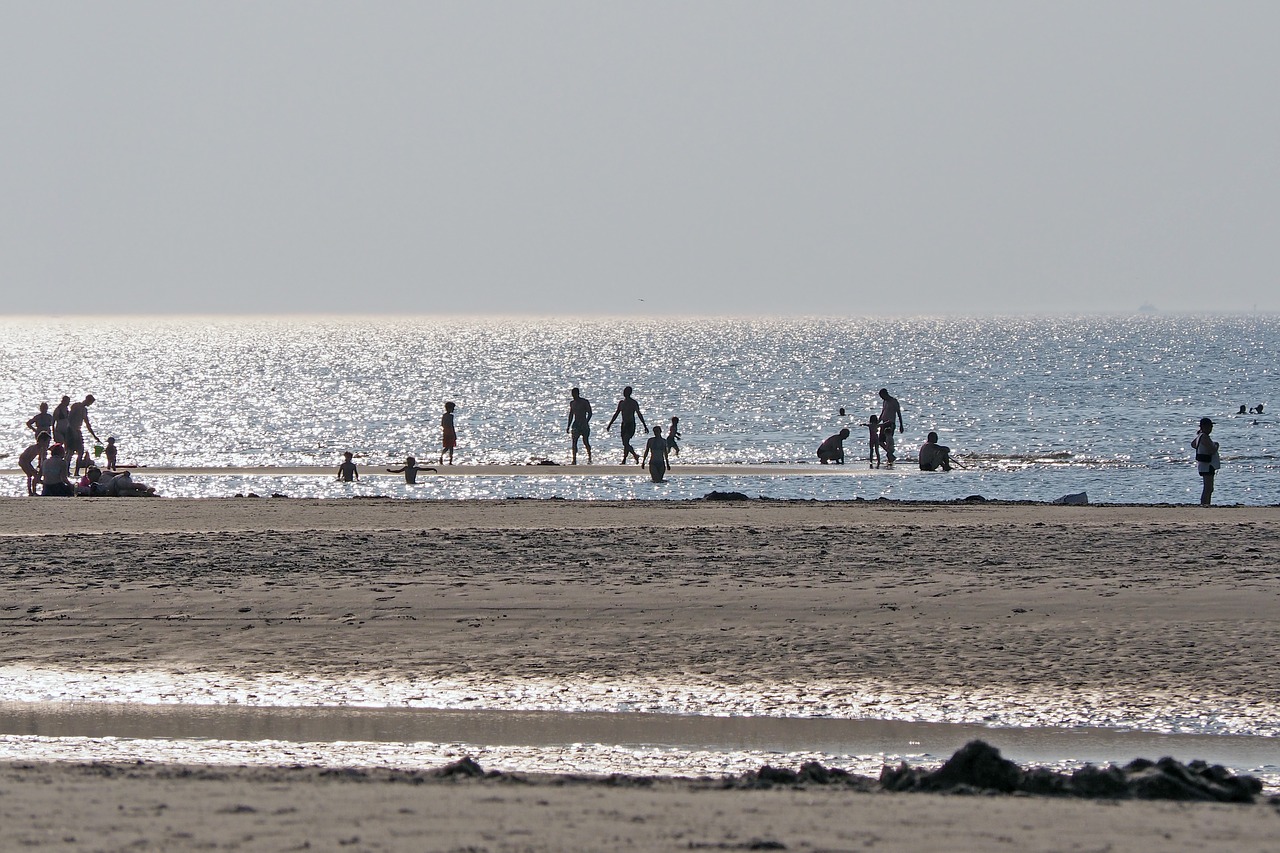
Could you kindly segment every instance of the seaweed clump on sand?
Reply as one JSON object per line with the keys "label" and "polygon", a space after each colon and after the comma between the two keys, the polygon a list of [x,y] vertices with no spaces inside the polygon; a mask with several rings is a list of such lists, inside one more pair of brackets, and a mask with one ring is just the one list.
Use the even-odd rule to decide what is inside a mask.
{"label": "seaweed clump on sand", "polygon": [[1038,767],[1025,770],[1001,755],[997,748],[976,739],[960,749],[940,767],[933,771],[911,767],[904,762],[895,768],[884,767],[878,783],[885,791],[918,791],[983,794],[993,792],[1088,798],[1197,801],[1240,803],[1252,803],[1263,787],[1259,779],[1249,775],[1236,775],[1221,766],[1195,760],[1185,764],[1168,757],[1155,761],[1137,759],[1121,767],[1112,764],[1105,767],[1088,765],[1068,773]]}

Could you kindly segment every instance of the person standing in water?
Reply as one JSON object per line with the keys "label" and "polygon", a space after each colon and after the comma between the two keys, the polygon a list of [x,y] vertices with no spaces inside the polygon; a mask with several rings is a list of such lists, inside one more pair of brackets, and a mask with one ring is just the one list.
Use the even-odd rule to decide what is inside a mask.
{"label": "person standing in water", "polygon": [[633,389],[630,385],[623,388],[623,397],[618,403],[614,413],[606,427],[607,433],[616,420],[621,417],[620,435],[623,445],[623,454],[621,464],[627,464],[628,454],[640,464],[640,457],[631,445],[631,440],[635,435],[637,417],[646,432],[649,429],[637,401],[632,396]]}
{"label": "person standing in water", "polygon": [[895,460],[895,425],[897,432],[905,432],[900,402],[891,395],[887,388],[881,388],[878,393],[883,402],[879,420],[881,427],[881,441],[886,453],[886,462],[892,464]]}
{"label": "person standing in water", "polygon": [[647,440],[644,455],[640,462],[641,466],[647,464],[652,481],[656,483],[664,483],[666,468],[667,443],[662,437],[662,426],[655,425],[652,429],[653,436]]}
{"label": "person standing in water", "polygon": [[411,485],[416,484],[417,473],[423,471],[435,472],[438,470],[433,467],[419,466],[415,457],[411,455],[406,458],[405,464],[401,467],[395,469],[387,468],[388,473],[403,473],[405,479],[405,483]]}
{"label": "person standing in water", "polygon": [[344,482],[351,482],[360,480],[357,466],[353,459],[353,452],[347,450],[344,454],[344,461],[340,464],[337,474],[337,480]]}
{"label": "person standing in water", "polygon": [[1205,417],[1200,420],[1199,430],[1190,445],[1194,448],[1198,474],[1202,479],[1202,490],[1199,505],[1206,506],[1211,505],[1215,475],[1221,464],[1219,453],[1219,443],[1210,438],[1214,424],[1211,419]]}
{"label": "person standing in water", "polygon": [[590,421],[592,417],[592,409],[588,400],[580,395],[580,390],[577,386],[571,389],[571,395],[566,432],[572,434],[572,459],[571,464],[577,465],[578,445],[580,438],[587,454],[588,464],[592,462],[591,447],[589,442],[590,428]]}
{"label": "person standing in water", "polygon": [[667,468],[671,468],[670,458],[672,454],[679,457],[679,449],[678,440],[682,438],[679,429],[679,416],[673,416],[670,421],[670,425],[667,432],[665,439],[667,447],[667,453],[666,462]]}
{"label": "person standing in water", "polygon": [[438,464],[444,464],[445,455],[448,454],[448,464],[453,465],[453,456],[457,441],[457,437],[454,425],[454,415],[455,403],[450,401],[445,403],[445,411],[441,418],[442,436],[442,448]]}

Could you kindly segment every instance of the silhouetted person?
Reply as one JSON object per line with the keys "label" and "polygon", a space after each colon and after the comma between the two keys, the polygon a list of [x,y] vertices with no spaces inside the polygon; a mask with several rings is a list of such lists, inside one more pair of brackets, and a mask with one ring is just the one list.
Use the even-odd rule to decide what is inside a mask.
{"label": "silhouetted person", "polygon": [[586,451],[588,459],[588,464],[592,464],[591,447],[589,440],[592,409],[588,400],[580,395],[580,389],[575,387],[571,389],[571,395],[566,432],[572,434],[572,459],[571,463],[576,465],[578,452],[578,443],[580,438]]}
{"label": "silhouetted person", "polygon": [[882,408],[879,418],[881,426],[881,444],[885,447],[887,463],[893,463],[896,457],[895,452],[895,417],[897,430],[904,433],[905,429],[902,417],[901,406],[898,400],[890,394],[887,388],[881,388],[878,393],[883,402]]}
{"label": "silhouetted person", "polygon": [[623,397],[618,403],[614,413],[606,427],[607,433],[615,421],[621,416],[620,434],[623,445],[622,464],[627,464],[628,455],[635,458],[639,465],[641,459],[632,446],[631,441],[635,434],[637,417],[647,432],[648,428],[638,403],[632,396],[632,386],[626,386],[623,390]]}
{"label": "silhouetted person", "polygon": [[438,464],[444,464],[444,459],[447,452],[449,464],[453,465],[453,457],[457,442],[457,437],[454,425],[454,415],[455,403],[451,401],[445,403],[445,411],[441,418],[442,438],[442,448]]}
{"label": "silhouetted person", "polygon": [[344,452],[344,461],[340,464],[337,474],[337,479],[343,482],[351,482],[359,480],[359,476],[357,466],[353,459],[353,453],[349,451]]}
{"label": "silhouetted person", "polygon": [[1194,448],[1198,474],[1202,479],[1202,490],[1200,501],[1201,506],[1209,506],[1211,502],[1216,472],[1220,467],[1219,444],[1210,437],[1214,425],[1212,420],[1206,417],[1200,420],[1199,431],[1190,445]]}
{"label": "silhouetted person", "polygon": [[919,466],[922,471],[936,471],[940,469],[945,472],[951,471],[950,447],[938,444],[938,434],[932,431],[928,433],[926,443],[919,448]]}
{"label": "silhouetted person", "polygon": [[827,438],[818,446],[817,455],[822,464],[828,464],[832,462],[843,464],[845,460],[844,456],[843,441],[849,437],[850,432],[846,427],[838,433]]}
{"label": "silhouetted person", "polygon": [[866,425],[869,431],[869,452],[868,459],[870,467],[879,467],[881,462],[880,452],[881,442],[881,435],[879,419],[877,415],[871,414]]}
{"label": "silhouetted person", "polygon": [[423,471],[437,472],[436,468],[417,465],[417,459],[413,456],[408,456],[404,466],[396,469],[387,468],[388,473],[403,473],[406,484],[416,484],[416,477],[418,472]]}
{"label": "silhouetted person", "polygon": [[652,481],[656,483],[664,482],[664,478],[667,467],[666,463],[667,443],[662,437],[662,427],[656,425],[652,428],[653,436],[647,440],[643,458],[641,464],[647,464]]}
{"label": "silhouetted person", "polygon": [[64,451],[67,455],[67,465],[71,464],[71,457],[75,455],[77,468],[85,449],[82,428],[88,429],[95,441],[101,441],[92,427],[88,415],[88,407],[95,402],[95,397],[91,393],[81,402],[70,405],[68,412],[66,431],[66,439]]}
{"label": "silhouetted person", "polygon": [[55,420],[53,416],[49,411],[48,402],[43,402],[39,404],[37,415],[32,416],[25,425],[37,435],[42,432],[49,432],[51,441]]}

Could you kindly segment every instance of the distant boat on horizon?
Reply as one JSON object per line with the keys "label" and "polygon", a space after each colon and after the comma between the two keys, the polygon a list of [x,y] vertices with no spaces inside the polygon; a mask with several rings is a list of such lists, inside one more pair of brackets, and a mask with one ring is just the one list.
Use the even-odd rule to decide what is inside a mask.
{"label": "distant boat on horizon", "polygon": [[1157,313],[1157,310],[1155,306],[1148,302],[1144,302],[1138,309],[1140,313],[1149,314]]}

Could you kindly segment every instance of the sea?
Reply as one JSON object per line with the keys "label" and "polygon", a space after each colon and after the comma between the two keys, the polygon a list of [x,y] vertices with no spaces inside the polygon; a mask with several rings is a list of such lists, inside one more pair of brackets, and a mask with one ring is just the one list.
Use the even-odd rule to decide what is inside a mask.
{"label": "sea", "polygon": [[[213,497],[250,493],[314,497],[386,496],[419,499],[563,498],[585,500],[674,500],[725,490],[778,499],[951,501],[977,495],[992,500],[1050,501],[1083,491],[1091,503],[1139,504],[1194,503],[1200,495],[1190,445],[1201,417],[1212,417],[1223,460],[1214,502],[1244,505],[1280,504],[1280,446],[1272,400],[1280,348],[1280,315],[1179,316],[1137,313],[1123,316],[835,318],[733,318],[181,317],[0,319],[0,408],[6,420],[0,454],[12,461],[31,438],[24,424],[42,402],[96,395],[90,418],[100,437],[115,436],[123,462],[140,466],[136,474],[168,496]],[[570,387],[579,387],[592,404],[594,461],[614,465],[623,458],[618,431],[604,428],[627,384],[651,426],[680,418],[680,452],[667,483],[654,484],[619,465],[616,476],[566,476],[571,448],[565,430]],[[455,401],[459,466],[537,465],[524,475],[425,478],[413,487],[386,470],[413,454],[424,465],[438,456],[444,402]],[[878,389],[887,387],[902,403],[905,425],[896,466],[872,468],[866,458],[868,415],[879,413]],[[931,429],[964,465],[949,474],[924,473],[910,463]],[[841,476],[817,476],[816,445],[846,426],[851,432]],[[363,470],[359,484],[338,483],[330,473],[349,449]],[[697,465],[743,466],[744,474],[699,475]],[[281,476],[271,469],[319,465],[320,474]],[[0,481],[0,496],[24,493],[20,476]],[[218,469],[212,473],[149,474],[146,468]]]}

